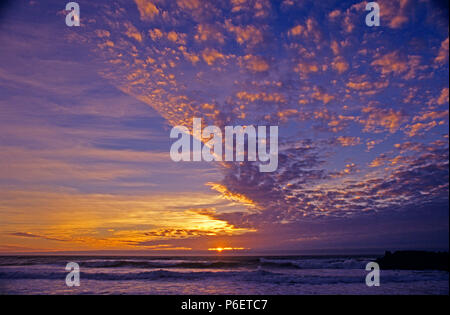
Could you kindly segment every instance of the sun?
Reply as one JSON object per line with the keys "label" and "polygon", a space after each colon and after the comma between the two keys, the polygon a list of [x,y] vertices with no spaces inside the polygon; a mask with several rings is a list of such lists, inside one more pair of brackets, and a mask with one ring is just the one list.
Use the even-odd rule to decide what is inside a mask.
{"label": "sun", "polygon": [[215,251],[219,253],[223,252],[224,251],[231,251],[240,250],[244,250],[247,248],[239,247],[217,247],[213,248],[208,248],[208,251]]}

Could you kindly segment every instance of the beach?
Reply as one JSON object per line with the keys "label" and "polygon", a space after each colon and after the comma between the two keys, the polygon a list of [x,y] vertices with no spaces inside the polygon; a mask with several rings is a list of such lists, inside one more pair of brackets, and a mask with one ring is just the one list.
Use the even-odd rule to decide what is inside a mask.
{"label": "beach", "polygon": [[[449,275],[447,271],[381,270],[379,287],[368,287],[365,283],[365,278],[368,272],[364,270],[367,263],[375,260],[376,256],[341,255],[341,256],[176,256],[172,257],[162,256],[131,257],[117,256],[0,256],[0,294],[162,294],[166,295],[179,294],[288,294],[292,295],[301,294],[434,294],[449,295]],[[64,268],[68,262],[76,262],[80,268],[80,286],[67,287],[65,280],[68,273]]]}

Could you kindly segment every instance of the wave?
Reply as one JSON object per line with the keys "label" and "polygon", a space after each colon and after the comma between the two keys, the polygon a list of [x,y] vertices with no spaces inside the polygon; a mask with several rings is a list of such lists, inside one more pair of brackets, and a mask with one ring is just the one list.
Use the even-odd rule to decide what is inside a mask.
{"label": "wave", "polygon": [[246,266],[248,262],[240,261],[224,261],[202,260],[185,260],[163,259],[134,260],[126,259],[106,259],[82,260],[71,258],[69,259],[52,261],[44,260],[9,261],[0,262],[0,267],[19,266],[34,266],[39,265],[46,266],[44,265],[53,266],[65,266],[68,261],[74,261],[78,263],[80,267],[91,268],[142,268],[146,269],[155,268],[190,268],[194,269],[211,268],[237,268]]}
{"label": "wave", "polygon": [[[365,275],[326,275],[322,276],[314,275],[278,273],[266,270],[246,271],[227,271],[215,272],[211,271],[189,272],[178,272],[159,269],[151,271],[128,273],[80,272],[80,276],[81,280],[122,281],[192,281],[208,279],[215,279],[225,281],[240,281],[267,282],[275,284],[314,284],[363,283]],[[444,272],[406,272],[401,275],[396,273],[382,276],[383,282],[404,282],[427,281],[448,281],[448,273]],[[64,280],[68,273],[61,272],[44,272],[0,271],[0,280],[24,279],[31,280],[37,279],[54,280]]]}
{"label": "wave", "polygon": [[[80,278],[92,280],[149,280],[172,279],[179,279],[192,280],[208,278],[218,278],[223,277],[227,278],[234,277],[257,276],[278,275],[275,273],[261,270],[246,272],[239,272],[235,271],[231,272],[215,272],[211,271],[199,272],[179,272],[160,269],[158,270],[140,272],[120,273],[90,272],[80,272]],[[0,279],[49,279],[47,280],[63,279],[67,276],[67,272],[44,272],[0,271]]]}
{"label": "wave", "polygon": [[243,265],[239,262],[213,261],[173,261],[169,260],[153,261],[141,261],[119,260],[105,260],[101,261],[92,261],[80,262],[80,267],[95,268],[120,268],[124,267],[135,268],[190,268],[194,269],[209,268],[237,268]]}
{"label": "wave", "polygon": [[68,260],[78,262],[81,268],[125,268],[158,269],[162,268],[167,269],[173,268],[186,269],[255,269],[258,267],[263,267],[269,269],[365,269],[365,265],[375,258],[347,257],[337,257],[333,258],[329,257],[314,258],[298,257],[244,257],[237,259],[214,259],[210,257],[203,257],[176,259],[172,258],[161,258],[157,259],[149,258],[135,258],[131,259],[113,258],[106,258],[90,259],[82,258],[76,259],[75,257],[69,258],[55,258],[45,257],[45,259],[24,259],[0,261],[0,267],[13,266],[29,266],[33,265],[64,266]]}
{"label": "wave", "polygon": [[365,269],[366,264],[372,259],[364,258],[344,258],[336,259],[338,258],[330,259],[297,259],[293,260],[289,259],[276,259],[260,258],[260,262],[262,266],[281,268],[308,269]]}

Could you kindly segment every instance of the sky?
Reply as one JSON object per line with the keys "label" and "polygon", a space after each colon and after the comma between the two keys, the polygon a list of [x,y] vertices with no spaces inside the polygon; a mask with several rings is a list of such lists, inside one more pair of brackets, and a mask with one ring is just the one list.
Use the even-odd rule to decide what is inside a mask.
{"label": "sky", "polygon": [[[379,249],[449,249],[449,168],[448,161],[449,61],[448,6],[443,2],[427,0],[380,0],[380,27],[370,27],[365,24],[366,1],[162,0],[80,1],[80,27],[66,27],[65,1],[18,1],[6,1],[0,7],[0,253],[82,251],[98,252],[102,251],[183,254],[226,251],[233,253],[372,250]],[[270,125],[279,127],[279,162],[276,172],[260,173],[257,162],[175,162],[170,159],[170,129],[178,124],[192,129],[193,117],[201,118],[205,125]]]}

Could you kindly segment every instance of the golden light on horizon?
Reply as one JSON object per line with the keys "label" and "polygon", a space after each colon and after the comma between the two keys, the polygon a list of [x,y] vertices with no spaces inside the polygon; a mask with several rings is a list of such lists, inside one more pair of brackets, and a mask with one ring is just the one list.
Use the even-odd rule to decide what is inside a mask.
{"label": "golden light on horizon", "polygon": [[[15,246],[22,251],[64,251],[105,249],[116,250],[148,249],[153,250],[193,250],[207,247],[200,246],[196,248],[187,244],[170,247],[157,247],[158,244],[167,244],[168,240],[199,237],[241,235],[256,230],[235,226],[217,217],[215,207],[204,208],[205,204],[211,203],[215,205],[224,199],[214,193],[179,193],[175,198],[169,193],[164,193],[148,195],[96,194],[69,192],[24,191],[20,190],[6,193],[2,190],[0,197],[4,202],[2,206],[11,209],[20,207],[24,211],[21,222],[33,222],[36,215],[41,219],[38,227],[28,224],[16,224],[10,231],[0,228],[4,243],[9,244],[5,251]],[[13,223],[14,215],[3,215],[2,220]],[[186,209],[182,209],[184,204],[190,204]],[[27,200],[26,205],[21,202]],[[223,248],[226,244],[220,244]]]}
{"label": "golden light on horizon", "polygon": [[217,247],[213,248],[208,248],[208,251],[218,251],[216,252],[220,253],[224,251],[227,251],[242,250],[248,249],[249,248],[239,247]]}

